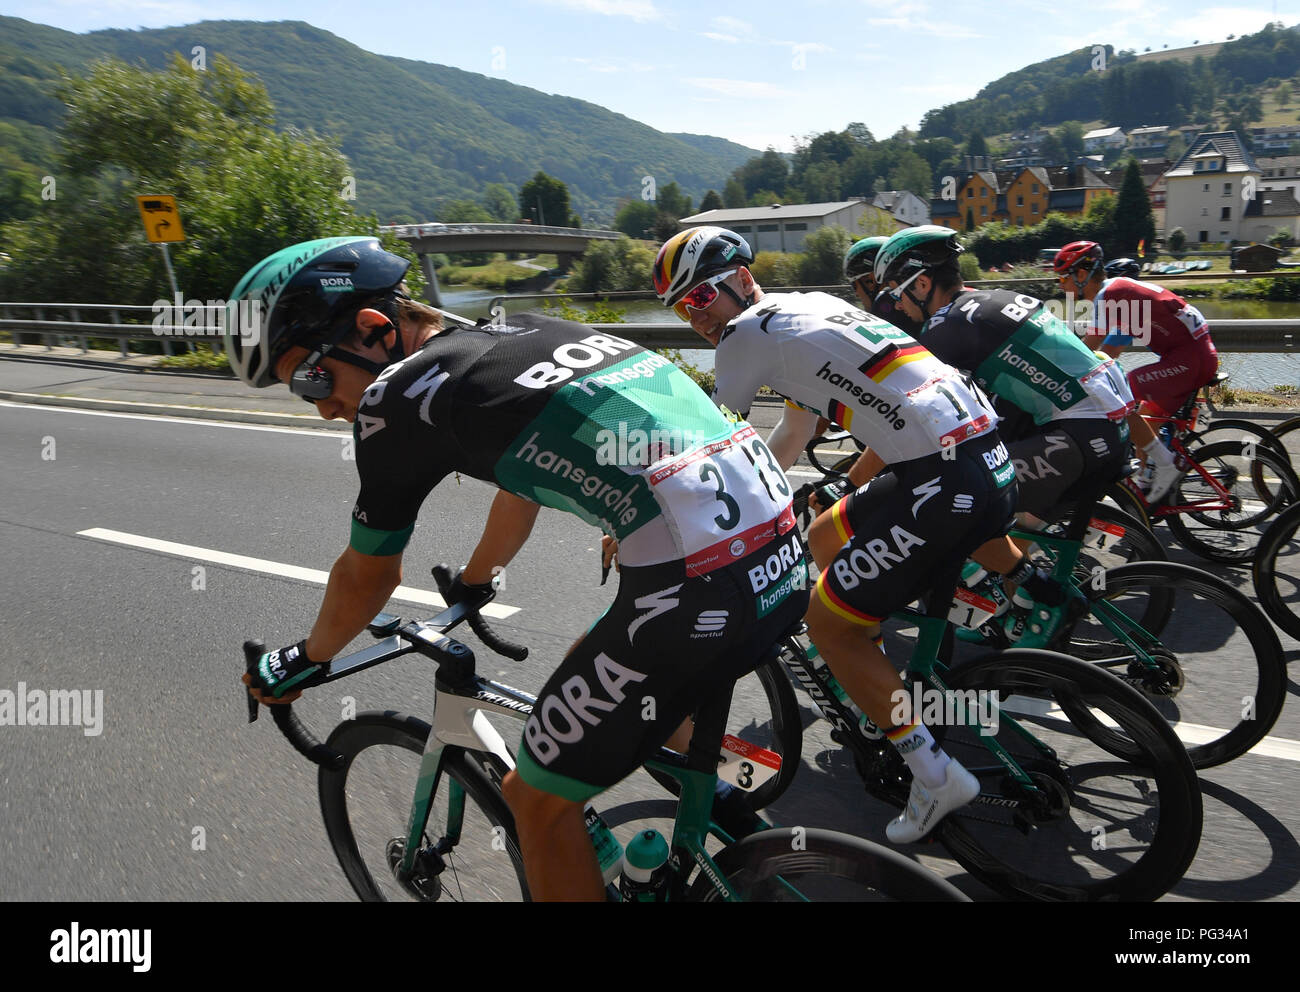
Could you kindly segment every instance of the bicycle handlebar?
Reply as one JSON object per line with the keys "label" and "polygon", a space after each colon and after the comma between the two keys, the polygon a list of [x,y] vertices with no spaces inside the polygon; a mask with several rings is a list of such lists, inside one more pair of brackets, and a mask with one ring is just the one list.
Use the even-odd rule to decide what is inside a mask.
{"label": "bicycle handlebar", "polygon": [[[297,751],[312,762],[337,771],[342,769],[345,759],[343,755],[319,741],[309,729],[292,712],[292,704],[273,704],[271,708],[273,719],[277,727]],[[252,671],[265,651],[265,644],[259,640],[246,640],[243,646],[247,670]],[[249,723],[257,719],[261,704],[245,691],[249,706]]]}
{"label": "bicycle handlebar", "polygon": [[[467,604],[469,608],[466,619],[474,633],[493,651],[515,661],[523,661],[528,655],[528,647],[503,639],[491,629],[478,611],[492,598],[486,595],[481,603]],[[432,574],[441,595],[445,600],[453,580],[450,568],[443,563],[433,567]]]}

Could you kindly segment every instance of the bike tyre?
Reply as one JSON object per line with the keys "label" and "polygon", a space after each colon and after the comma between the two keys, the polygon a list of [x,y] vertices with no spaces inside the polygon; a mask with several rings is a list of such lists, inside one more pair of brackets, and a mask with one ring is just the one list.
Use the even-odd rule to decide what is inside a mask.
{"label": "bike tyre", "polygon": [[[369,867],[376,862],[373,850],[369,864],[359,849],[348,807],[347,782],[355,760],[369,748],[385,745],[423,754],[431,727],[420,719],[392,710],[365,712],[335,728],[327,743],[345,757],[341,768],[336,771],[321,765],[318,782],[322,813],[330,843],[349,882],[362,901],[389,901]],[[508,875],[513,874],[520,899],[527,902],[529,895],[513,817],[498,788],[474,760],[488,762],[497,781],[509,770],[497,756],[450,746],[443,750],[439,794],[446,788],[449,779],[464,791],[467,809],[471,803],[493,828],[500,828],[499,837],[505,848],[498,856],[508,858],[512,871],[497,873],[508,881],[503,890],[515,896]],[[405,831],[405,821],[393,823],[394,836],[401,837]],[[391,877],[383,879],[390,889],[398,887]],[[395,783],[395,788],[407,787],[408,783]]]}

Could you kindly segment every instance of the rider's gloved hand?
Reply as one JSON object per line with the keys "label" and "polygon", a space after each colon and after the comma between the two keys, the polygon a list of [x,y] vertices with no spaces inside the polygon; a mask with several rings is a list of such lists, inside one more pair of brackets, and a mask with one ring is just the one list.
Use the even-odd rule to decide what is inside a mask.
{"label": "rider's gloved hand", "polygon": [[495,588],[491,582],[480,584],[467,584],[462,580],[463,569],[456,574],[444,596],[448,605],[453,605],[464,602],[476,611],[490,601],[495,593]]}
{"label": "rider's gloved hand", "polygon": [[301,690],[293,688],[316,672],[319,664],[308,657],[304,639],[293,645],[263,654],[254,667],[244,675],[243,679],[251,695],[262,703],[289,703],[301,695]]}
{"label": "rider's gloved hand", "polygon": [[809,504],[820,513],[823,509],[828,509],[845,496],[855,491],[857,488],[847,475],[839,475],[830,478],[819,484],[814,491],[815,501],[810,497]]}

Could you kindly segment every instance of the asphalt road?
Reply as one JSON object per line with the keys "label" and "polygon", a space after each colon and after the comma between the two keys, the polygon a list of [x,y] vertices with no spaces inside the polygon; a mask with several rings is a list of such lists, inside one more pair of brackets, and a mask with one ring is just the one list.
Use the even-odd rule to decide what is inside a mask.
{"label": "asphalt road", "polygon": [[[3,403],[0,407],[0,562],[0,687],[102,691],[102,728],[0,726],[0,900],[350,900],[354,896],[338,868],[321,825],[313,768],[292,753],[267,720],[250,727],[237,684],[240,641],[257,635],[274,647],[295,641],[310,628],[322,591],[316,581],[212,561],[208,550],[325,572],[346,543],[356,479],[345,436],[336,432],[227,425]],[[1291,698],[1271,736],[1281,740],[1268,755],[1252,754],[1202,774],[1206,824],[1198,857],[1169,900],[1296,900],[1300,894],[1300,812],[1293,803],[1300,747],[1300,714]],[[544,510],[533,540],[509,569],[498,602],[519,610],[495,626],[533,649],[519,665],[479,653],[481,670],[527,690],[538,688],[569,644],[610,602],[614,586],[599,587],[598,534],[572,517]],[[889,809],[864,795],[857,774],[809,708],[801,769],[791,790],[771,811],[778,820],[840,829],[882,842]],[[463,561],[477,539],[492,490],[472,480],[448,480],[429,498],[406,557],[406,585],[429,589],[428,565]],[[433,687],[427,663],[410,656],[309,695],[297,708],[320,733],[339,721],[351,695],[357,710],[397,707],[427,718]],[[100,371],[0,362],[0,389],[66,391],[73,380],[100,380],[99,390],[127,389]],[[663,813],[662,791],[640,772],[600,804],[624,838],[636,813]],[[989,895],[939,849],[921,858],[979,898]],[[174,542],[194,550],[177,553],[119,543],[137,538]],[[1213,569],[1249,592],[1249,573]],[[131,375],[135,389],[157,389],[162,380]],[[84,533],[97,528],[132,536],[110,540]],[[1289,661],[1300,646],[1282,634]],[[406,616],[433,611],[402,602]]]}

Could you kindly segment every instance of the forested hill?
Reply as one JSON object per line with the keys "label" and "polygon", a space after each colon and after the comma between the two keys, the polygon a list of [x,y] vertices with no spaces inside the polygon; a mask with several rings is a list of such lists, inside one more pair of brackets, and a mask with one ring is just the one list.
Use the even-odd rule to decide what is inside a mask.
{"label": "forested hill", "polygon": [[10,17],[0,17],[0,167],[49,159],[63,108],[53,96],[59,68],[81,75],[95,59],[111,56],[161,69],[175,51],[189,61],[199,45],[208,61],[221,54],[261,79],[275,105],[278,124],[336,135],[356,172],[357,208],[378,213],[383,220],[436,220],[439,205],[455,199],[473,199],[490,181],[519,185],[541,169],[569,184],[574,209],[590,221],[610,221],[617,197],[639,197],[644,176],[653,175],[659,185],[674,181],[697,199],[709,188],[720,188],[730,173],[757,151],[714,137],[666,134],[585,101],[543,93],[502,80],[444,66],[376,55],[303,22],[210,21],[182,27],[139,31],[107,30],[80,35]]}
{"label": "forested hill", "polygon": [[1288,79],[1300,71],[1300,27],[1270,26],[1259,32],[1225,43],[1211,57],[1144,59],[1132,51],[1120,52],[1104,45],[1104,60],[1092,46],[1022,68],[985,86],[975,97],[928,112],[921,121],[919,136],[964,139],[973,132],[989,135],[1058,124],[1068,121],[1101,121],[1126,128],[1147,124],[1179,125],[1210,119],[1219,104],[1244,94],[1268,80]]}

